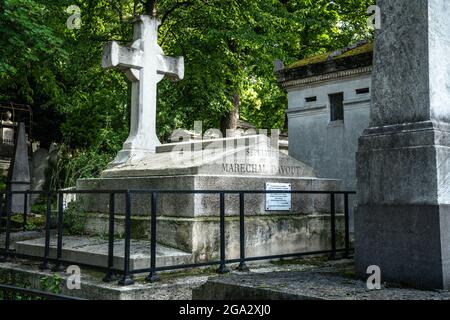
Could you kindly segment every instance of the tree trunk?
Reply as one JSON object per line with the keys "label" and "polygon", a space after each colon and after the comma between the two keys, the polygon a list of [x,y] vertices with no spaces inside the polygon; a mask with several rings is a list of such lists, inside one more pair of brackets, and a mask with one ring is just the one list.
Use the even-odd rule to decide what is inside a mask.
{"label": "tree trunk", "polygon": [[156,16],[156,6],[157,0],[146,0],[144,4],[144,14],[154,16]]}
{"label": "tree trunk", "polygon": [[233,97],[233,109],[224,114],[221,119],[220,124],[220,129],[224,137],[225,137],[227,133],[227,129],[237,130],[237,124],[239,117],[239,112],[240,96],[236,93]]}

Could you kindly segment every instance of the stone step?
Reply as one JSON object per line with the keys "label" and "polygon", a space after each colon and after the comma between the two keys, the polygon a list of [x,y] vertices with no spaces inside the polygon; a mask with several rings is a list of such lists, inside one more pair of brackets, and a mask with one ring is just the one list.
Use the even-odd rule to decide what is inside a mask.
{"label": "stone step", "polygon": [[[15,243],[21,241],[34,239],[39,238],[43,236],[43,232],[39,231],[21,231],[19,232],[11,232],[10,235],[10,249],[13,250],[15,249]],[[5,244],[5,234],[4,232],[0,234],[0,248],[4,248]]]}
{"label": "stone step", "polygon": [[[93,237],[73,236],[65,236],[63,240],[62,259],[66,261],[76,262],[83,264],[100,267],[106,267],[108,255],[108,240]],[[158,267],[185,264],[192,262],[192,254],[180,250],[157,244],[156,249],[156,266]],[[142,240],[131,240],[130,269],[132,270],[146,268],[150,268],[150,241]],[[44,254],[45,238],[40,238],[36,239],[16,242],[15,247],[17,253],[37,257],[43,257]],[[114,269],[123,270],[124,260],[124,239],[114,241]],[[52,237],[50,244],[50,258],[56,258],[56,237]]]}

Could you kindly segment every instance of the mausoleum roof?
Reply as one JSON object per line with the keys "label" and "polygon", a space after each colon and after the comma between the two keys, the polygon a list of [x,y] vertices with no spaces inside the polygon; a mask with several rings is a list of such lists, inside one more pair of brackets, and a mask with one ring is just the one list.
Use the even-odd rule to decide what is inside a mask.
{"label": "mausoleum roof", "polygon": [[366,53],[373,53],[373,43],[369,42],[369,43],[366,42],[363,44],[348,47],[340,50],[312,56],[302,59],[286,67],[289,69],[291,69],[313,64],[321,63],[326,62],[330,60],[335,60],[358,55]]}
{"label": "mausoleum roof", "polygon": [[357,43],[336,51],[330,52],[309,57],[300,60],[279,70],[276,71],[278,81],[285,87],[289,87],[297,80],[311,78],[333,73],[339,73],[343,76],[347,76],[346,70],[359,69],[365,72],[371,71],[373,56],[373,42],[362,41]]}

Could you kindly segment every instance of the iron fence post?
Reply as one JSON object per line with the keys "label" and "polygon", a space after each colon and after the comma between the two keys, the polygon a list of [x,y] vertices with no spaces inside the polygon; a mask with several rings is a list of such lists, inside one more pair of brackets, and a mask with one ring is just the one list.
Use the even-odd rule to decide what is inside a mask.
{"label": "iron fence post", "polygon": [[250,270],[249,269],[245,261],[245,207],[245,197],[244,193],[241,192],[239,195],[239,212],[240,218],[239,216],[240,230],[240,263],[238,267],[238,270],[242,272],[246,272]]}
{"label": "iron fence post", "polygon": [[116,278],[113,270],[114,264],[114,243],[115,229],[114,231],[115,223],[115,193],[110,193],[109,198],[109,217],[108,240],[108,252],[107,273],[103,279],[104,282],[113,282]]}
{"label": "iron fence post", "polygon": [[347,258],[349,257],[350,245],[350,239],[349,220],[349,195],[350,194],[346,193],[344,195],[344,205],[345,233],[345,258]]}
{"label": "iron fence post", "polygon": [[24,206],[23,219],[23,231],[25,232],[27,229],[27,223],[28,205],[28,191],[24,193],[24,201],[23,208]]}
{"label": "iron fence post", "polygon": [[146,278],[146,282],[155,282],[159,280],[159,276],[157,274],[155,270],[156,266],[156,244],[157,238],[156,233],[157,219],[157,193],[153,192],[151,194],[151,237],[150,241],[151,249],[150,274]]}
{"label": "iron fence post", "polygon": [[4,198],[5,194],[3,193],[1,193],[0,196],[0,218],[3,218],[4,216],[4,207],[3,209],[4,202]]}
{"label": "iron fence post", "polygon": [[64,230],[63,229],[64,217],[63,219],[64,214],[63,201],[63,194],[62,192],[58,192],[58,197],[57,202],[58,200],[57,222],[57,248],[56,261],[54,267],[51,269],[56,272],[62,271],[65,269],[64,268],[61,262],[62,258],[63,235]]}
{"label": "iron fence post", "polygon": [[[5,194],[1,193],[0,196],[0,218],[3,218],[4,217],[3,202],[4,202],[3,195]],[[1,257],[0,255],[0,262],[4,262],[6,254],[2,255]]]}
{"label": "iron fence post", "polygon": [[330,192],[330,204],[331,218],[330,222],[331,228],[331,242],[332,252],[330,258],[332,260],[336,259],[336,213],[335,200],[335,196],[334,192]]}
{"label": "iron fence post", "polygon": [[218,273],[223,274],[227,273],[230,271],[226,266],[226,250],[225,245],[226,247],[225,236],[225,196],[224,192],[220,192],[220,265],[218,269]]}
{"label": "iron fence post", "polygon": [[38,267],[42,270],[49,269],[48,265],[48,261],[50,249],[50,239],[51,217],[51,192],[47,193],[47,200],[46,215],[45,236],[45,240],[44,255],[42,264]]}
{"label": "iron fence post", "polygon": [[10,242],[11,222],[11,210],[12,203],[11,205],[12,199],[12,193],[8,191],[6,195],[6,215],[5,236],[5,250],[4,255],[1,259],[2,263],[3,262],[9,261],[10,257]]}
{"label": "iron fence post", "polygon": [[131,194],[128,190],[125,195],[126,210],[125,215],[125,237],[124,260],[124,270],[122,279],[119,281],[119,285],[125,286],[135,284],[132,276],[130,273],[130,257],[131,235]]}

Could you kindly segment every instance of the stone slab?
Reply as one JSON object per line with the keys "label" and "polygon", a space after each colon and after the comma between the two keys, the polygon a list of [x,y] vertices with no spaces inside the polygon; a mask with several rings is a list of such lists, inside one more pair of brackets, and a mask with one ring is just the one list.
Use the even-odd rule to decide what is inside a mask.
{"label": "stone slab", "polygon": [[[90,237],[70,236],[63,237],[63,245],[62,256],[63,260],[101,267],[107,267],[108,247],[108,240]],[[182,251],[158,244],[156,250],[157,255],[156,266],[164,266],[190,263],[192,255]],[[150,242],[143,240],[132,240],[131,245],[130,266],[131,270],[145,268],[149,268],[150,264]],[[39,257],[43,257],[45,238],[36,239],[16,242],[15,246],[17,254],[24,254]],[[114,243],[114,268],[118,270],[123,270],[124,258],[124,240],[116,240]],[[56,258],[56,239],[52,238],[50,245],[50,258]]]}
{"label": "stone slab", "polygon": [[184,175],[203,174],[215,176],[220,175],[258,176],[305,177],[316,177],[315,169],[285,154],[278,149],[278,144],[272,147],[273,142],[265,135],[250,136],[171,144],[160,146],[156,153],[147,156],[139,160],[130,161],[103,171],[101,178],[163,176]]}
{"label": "stone slab", "polygon": [[[13,250],[15,249],[15,243],[21,241],[34,239],[39,238],[43,236],[43,232],[37,231],[25,231],[23,232],[12,232],[10,235],[10,249]],[[4,249],[5,238],[5,234],[3,233],[1,234],[0,235],[0,247]]]}
{"label": "stone slab", "polygon": [[193,290],[193,300],[450,300],[450,291],[424,291],[387,285],[383,285],[381,290],[368,290],[364,281],[358,280],[351,276],[352,268],[343,269],[339,268],[325,268],[317,267],[301,271],[273,272],[256,274],[252,273],[241,275],[232,275],[210,279],[203,285]]}
{"label": "stone slab", "polygon": [[[385,279],[394,280],[421,288],[450,288],[450,270],[449,266],[450,248],[447,244],[449,239],[448,232],[450,225],[447,217],[449,213],[450,191],[448,184],[449,135],[448,126],[427,121],[411,124],[399,125],[368,129],[360,139],[357,157],[358,161],[357,171],[358,177],[358,208],[355,217],[356,259],[358,272],[362,277],[369,265],[379,265]],[[390,163],[390,170],[386,170],[380,163]]]}

